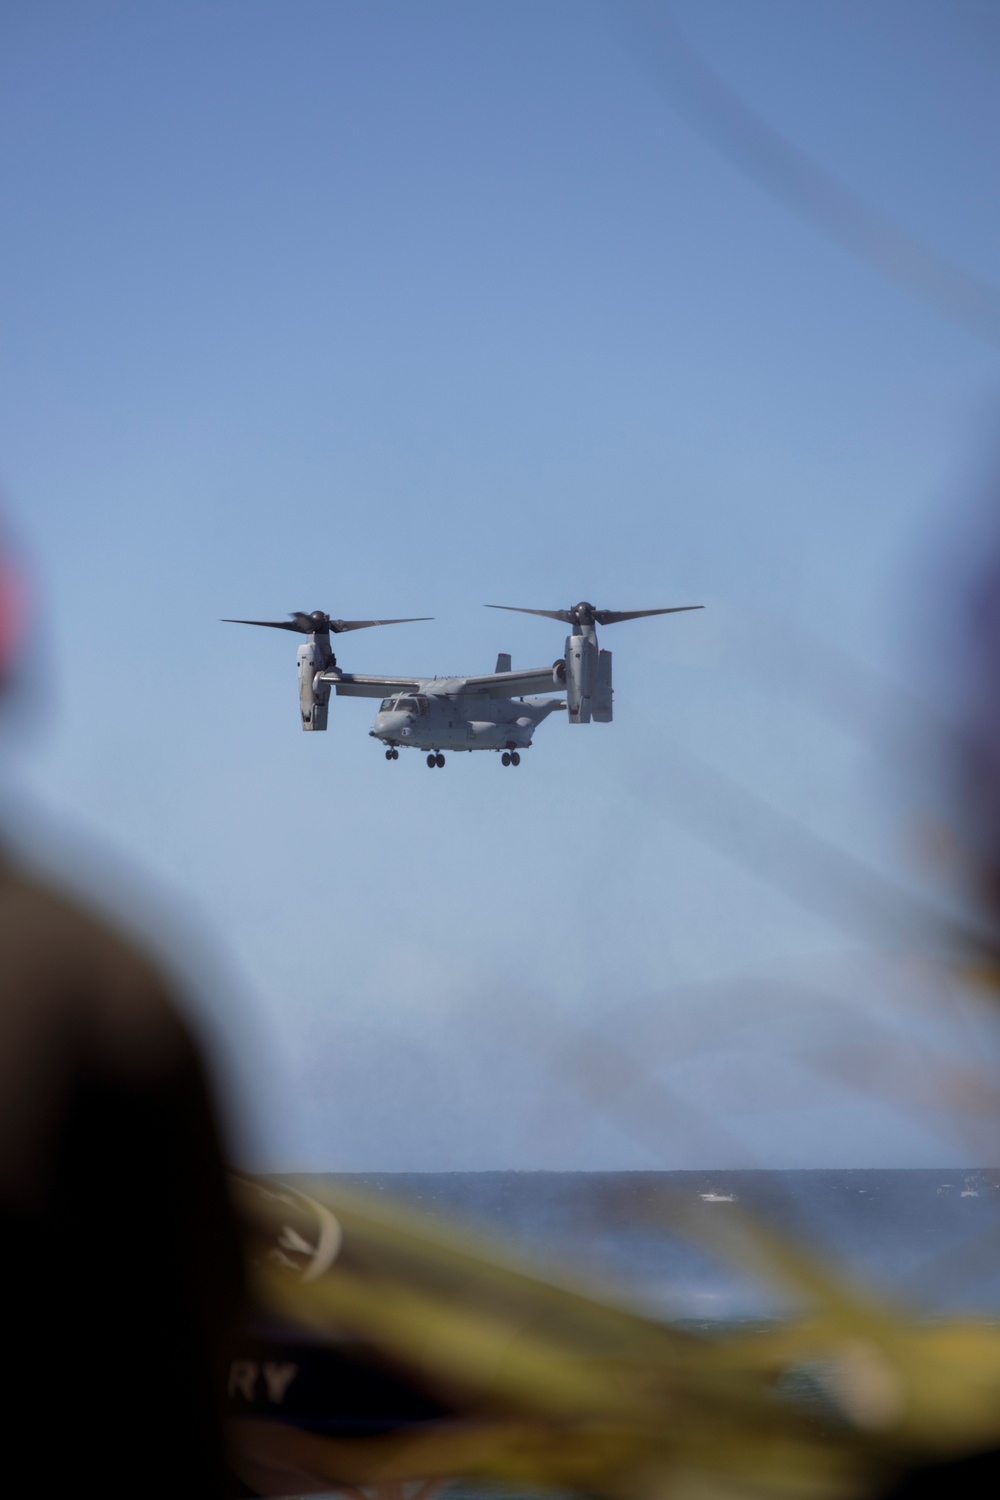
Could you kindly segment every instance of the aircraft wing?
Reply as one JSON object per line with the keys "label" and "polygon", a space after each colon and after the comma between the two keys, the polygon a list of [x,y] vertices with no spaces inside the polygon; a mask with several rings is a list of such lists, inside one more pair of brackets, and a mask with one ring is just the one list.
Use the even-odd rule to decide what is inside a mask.
{"label": "aircraft wing", "polygon": [[562,692],[566,689],[555,682],[552,665],[548,667],[490,674],[462,679],[461,693],[498,697],[517,697],[526,695]]}
{"label": "aircraft wing", "polygon": [[334,669],[319,674],[320,680],[331,684],[338,696],[382,698],[398,693],[429,693],[452,697],[463,695],[514,697],[565,691],[554,680],[552,667],[547,667],[469,677],[439,678],[424,678],[343,673]]}
{"label": "aircraft wing", "polygon": [[420,690],[422,679],[408,677],[354,674],[332,670],[319,674],[320,680],[331,684],[338,696],[351,696],[377,698],[381,699],[402,692],[416,692]]}

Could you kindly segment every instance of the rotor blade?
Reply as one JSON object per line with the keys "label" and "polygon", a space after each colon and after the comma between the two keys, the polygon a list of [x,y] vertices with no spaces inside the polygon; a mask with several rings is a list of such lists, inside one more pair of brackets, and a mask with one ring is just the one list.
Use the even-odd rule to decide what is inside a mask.
{"label": "rotor blade", "polygon": [[433,619],[435,617],[406,617],[401,619],[348,621],[340,620],[330,620],[330,630],[334,633],[339,633],[377,626],[414,622]]}
{"label": "rotor blade", "polygon": [[606,610],[595,610],[594,617],[598,624],[606,625],[643,617],[690,611],[705,608],[701,605],[648,610],[644,610],[625,612],[618,612]]}
{"label": "rotor blade", "polygon": [[486,607],[501,609],[516,612],[527,613],[561,621],[567,623],[572,623],[572,615],[566,610],[551,611],[508,606],[486,605]]}
{"label": "rotor blade", "polygon": [[225,618],[222,622],[227,623],[241,623],[272,628],[278,628],[299,633],[308,633],[296,620],[282,621],[269,621],[234,619]]}
{"label": "rotor blade", "polygon": [[312,615],[299,611],[286,621],[270,621],[225,619],[224,623],[241,623],[272,628],[278,628],[302,634],[308,634],[326,631],[337,633],[375,626],[429,619],[434,617],[410,617],[406,619],[353,621],[331,620],[328,616],[316,610]]}

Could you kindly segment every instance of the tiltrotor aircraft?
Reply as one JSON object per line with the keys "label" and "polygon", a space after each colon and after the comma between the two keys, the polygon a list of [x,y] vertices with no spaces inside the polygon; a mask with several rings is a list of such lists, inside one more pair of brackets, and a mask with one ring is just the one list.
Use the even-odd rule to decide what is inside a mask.
{"label": "tiltrotor aircraft", "polygon": [[[369,735],[384,744],[386,761],[398,760],[400,747],[424,750],[428,767],[444,767],[444,751],[499,751],[503,765],[520,765],[520,752],[530,747],[535,729],[553,711],[566,711],[570,724],[607,723],[612,721],[612,654],[598,646],[596,627],[639,618],[701,609],[702,605],[620,612],[598,609],[584,601],[568,609],[550,611],[504,606],[486,606],[558,620],[571,626],[564,655],[548,667],[513,671],[509,654],[499,653],[494,673],[480,676],[435,678],[354,674],[341,670],[331,647],[331,635],[382,625],[413,622],[431,617],[385,620],[339,620],[322,611],[296,612],[286,621],[238,620],[224,621],[287,630],[309,637],[297,650],[302,728],[307,731],[326,731],[331,691],[340,696],[381,698],[382,702]],[[547,694],[565,695],[553,700]]]}

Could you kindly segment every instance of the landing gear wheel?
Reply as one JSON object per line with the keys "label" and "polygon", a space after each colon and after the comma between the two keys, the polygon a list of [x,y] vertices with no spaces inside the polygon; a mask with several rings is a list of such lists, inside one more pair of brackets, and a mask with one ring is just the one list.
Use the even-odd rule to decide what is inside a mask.
{"label": "landing gear wheel", "polygon": [[392,761],[394,757],[392,749],[387,749],[385,752],[385,759],[388,761]]}
{"label": "landing gear wheel", "polygon": [[435,757],[435,763],[438,768],[443,768],[445,765],[445,758],[442,753],[438,752]]}
{"label": "landing gear wheel", "polygon": [[392,753],[392,760],[399,760],[399,752],[397,748],[393,748]]}
{"label": "landing gear wheel", "polygon": [[435,768],[436,764],[436,756],[432,753],[426,757],[426,763],[429,768]]}
{"label": "landing gear wheel", "polygon": [[512,757],[509,752],[505,751],[502,755],[501,759],[503,767],[510,766]]}
{"label": "landing gear wheel", "polygon": [[510,758],[511,764],[516,767],[520,764],[520,756],[516,751],[511,753]]}

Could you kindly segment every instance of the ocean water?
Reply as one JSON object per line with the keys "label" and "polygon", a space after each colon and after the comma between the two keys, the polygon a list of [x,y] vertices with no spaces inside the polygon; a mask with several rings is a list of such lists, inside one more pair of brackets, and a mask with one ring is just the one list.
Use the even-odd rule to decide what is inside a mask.
{"label": "ocean water", "polygon": [[931,1169],[679,1172],[488,1172],[332,1174],[329,1178],[409,1201],[422,1210],[484,1230],[499,1248],[505,1245],[570,1273],[596,1278],[614,1291],[672,1321],[727,1322],[779,1316],[787,1305],[774,1287],[753,1278],[692,1235],[673,1226],[692,1209],[711,1228],[710,1216],[745,1212],[808,1245],[857,1283],[873,1287],[928,1314],[973,1313],[1000,1317],[1000,1168]]}

